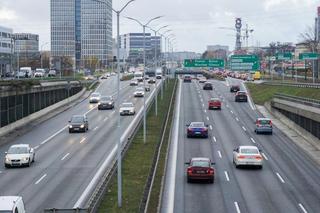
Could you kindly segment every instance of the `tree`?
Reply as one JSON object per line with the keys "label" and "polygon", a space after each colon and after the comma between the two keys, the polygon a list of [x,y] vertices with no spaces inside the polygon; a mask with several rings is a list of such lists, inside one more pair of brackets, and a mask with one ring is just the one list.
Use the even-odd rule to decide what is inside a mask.
{"label": "tree", "polygon": [[308,49],[313,52],[319,52],[319,42],[317,38],[316,37],[316,32],[315,27],[311,27],[309,25],[304,33],[300,33],[300,36],[299,36],[302,42],[305,43]]}
{"label": "tree", "polygon": [[100,65],[100,60],[95,56],[91,56],[84,59],[84,66],[85,68],[90,70],[93,71]]}

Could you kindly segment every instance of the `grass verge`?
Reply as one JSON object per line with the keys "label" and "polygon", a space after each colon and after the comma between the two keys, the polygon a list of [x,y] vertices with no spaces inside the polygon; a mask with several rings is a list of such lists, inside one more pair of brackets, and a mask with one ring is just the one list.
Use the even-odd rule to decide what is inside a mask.
{"label": "grass verge", "polygon": [[128,151],[123,159],[122,178],[123,176],[123,197],[122,208],[118,208],[117,199],[117,179],[116,174],[112,179],[98,211],[102,213],[109,212],[116,213],[124,213],[139,212],[140,204],[148,177],[152,164],[154,155],[157,147],[160,142],[162,132],[161,129],[165,121],[165,116],[169,109],[169,105],[175,82],[174,80],[170,80],[167,87],[164,92],[163,101],[158,95],[158,116],[155,115],[154,104],[150,109],[147,116],[147,141],[144,145],[143,138],[143,127],[141,126],[133,140]]}
{"label": "grass verge", "polygon": [[275,93],[282,93],[284,94],[297,96],[315,99],[319,99],[320,101],[320,91],[319,89],[309,88],[302,88],[286,86],[275,86],[262,84],[246,83],[247,87],[249,90],[255,104],[263,105],[265,102],[270,101]]}

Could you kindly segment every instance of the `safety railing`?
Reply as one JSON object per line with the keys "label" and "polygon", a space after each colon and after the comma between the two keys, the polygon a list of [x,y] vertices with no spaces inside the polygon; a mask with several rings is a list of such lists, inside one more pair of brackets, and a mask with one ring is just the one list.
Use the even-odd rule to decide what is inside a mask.
{"label": "safety railing", "polygon": [[272,97],[284,100],[291,101],[293,102],[302,104],[315,107],[320,108],[320,100],[313,99],[309,98],[307,98],[296,96],[289,95],[280,93],[277,93]]}

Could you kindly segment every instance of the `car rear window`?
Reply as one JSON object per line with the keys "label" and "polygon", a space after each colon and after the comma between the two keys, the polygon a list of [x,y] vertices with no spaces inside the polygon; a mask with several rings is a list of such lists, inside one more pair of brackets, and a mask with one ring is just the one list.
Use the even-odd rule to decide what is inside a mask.
{"label": "car rear window", "polygon": [[238,95],[246,95],[246,93],[244,92],[238,92]]}
{"label": "car rear window", "polygon": [[191,122],[190,127],[204,127],[204,124],[202,123],[192,123]]}
{"label": "car rear window", "polygon": [[257,149],[247,148],[243,148],[239,151],[243,154],[258,154],[259,153]]}
{"label": "car rear window", "polygon": [[270,124],[271,121],[269,120],[259,120],[259,124],[266,125]]}
{"label": "car rear window", "polygon": [[207,161],[192,161],[192,162],[191,166],[200,167],[209,167],[210,165],[211,164]]}

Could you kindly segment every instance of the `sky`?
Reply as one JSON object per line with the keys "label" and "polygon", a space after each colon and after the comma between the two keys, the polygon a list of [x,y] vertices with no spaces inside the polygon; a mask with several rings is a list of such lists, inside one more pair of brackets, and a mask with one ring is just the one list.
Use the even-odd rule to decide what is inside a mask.
{"label": "sky", "polygon": [[[249,46],[264,46],[273,41],[286,42],[291,42],[295,43],[301,41],[299,34],[305,32],[308,26],[313,26],[315,17],[317,13],[317,7],[320,6],[320,0],[196,0],[134,0],[122,13],[120,19],[120,34],[132,32],[142,32],[142,28],[134,22],[124,17],[132,17],[144,22],[157,16],[163,16],[162,18],[151,23],[151,27],[158,28],[165,25],[169,25],[168,29],[171,29],[176,39],[174,46],[176,51],[194,51],[200,53],[205,51],[207,45],[228,45],[233,50],[235,43],[235,32],[231,29],[221,29],[224,28],[234,28],[235,18],[242,18],[243,29],[247,24],[249,28],[254,30],[248,41]],[[50,49],[50,0],[0,0],[0,25],[3,26],[13,28],[14,32],[23,32],[40,34],[40,49],[45,50]],[[120,9],[129,0],[115,0],[112,7],[116,10]],[[114,14],[113,21],[113,31],[114,37],[116,32],[116,18]]]}

